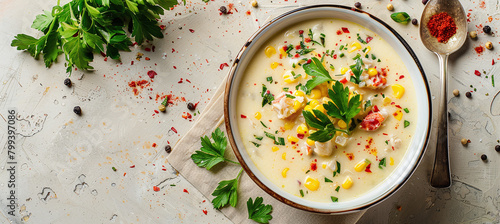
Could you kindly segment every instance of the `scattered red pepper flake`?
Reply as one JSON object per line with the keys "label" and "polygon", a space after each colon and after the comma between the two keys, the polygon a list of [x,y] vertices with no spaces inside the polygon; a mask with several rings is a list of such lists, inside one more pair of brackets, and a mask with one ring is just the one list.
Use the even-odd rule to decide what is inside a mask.
{"label": "scattered red pepper flake", "polygon": [[220,66],[220,70],[223,70],[224,67],[228,67],[230,66],[226,63],[222,63]]}
{"label": "scattered red pepper flake", "polygon": [[186,193],[190,194],[189,193],[187,189],[183,189],[184,194],[185,193]]}
{"label": "scattered red pepper flake", "polygon": [[481,73],[477,70],[475,70],[474,74],[477,76],[481,76]]}
{"label": "scattered red pepper flake", "polygon": [[366,43],[368,43],[372,41],[373,39],[373,37],[369,36],[366,38]]}
{"label": "scattered red pepper flake", "polygon": [[484,52],[484,48],[481,44],[480,46],[474,48],[477,54],[480,54]]}
{"label": "scattered red pepper flake", "polygon": [[312,171],[316,171],[317,169],[317,164],[314,162],[310,164],[310,168]]}
{"label": "scattered red pepper flake", "polygon": [[177,130],[173,127],[171,127],[171,130],[175,133],[177,133]]}
{"label": "scattered red pepper flake", "polygon": [[341,30],[337,30],[336,34],[339,35],[343,34],[342,33],[342,31]]}
{"label": "scattered red pepper flake", "polygon": [[156,147],[157,145],[158,144],[154,143],[153,142],[152,147]]}
{"label": "scattered red pepper flake", "polygon": [[154,71],[152,70],[151,70],[147,72],[147,75],[152,79],[158,74]]}
{"label": "scattered red pepper flake", "polygon": [[311,42],[311,39],[309,38],[305,38],[304,42],[305,41],[307,43]]}
{"label": "scattered red pepper flake", "polygon": [[135,165],[131,165],[133,166],[130,166],[130,168],[135,168]]}
{"label": "scattered red pepper flake", "polygon": [[208,211],[206,210],[202,210],[205,215],[207,215]]}
{"label": "scattered red pepper flake", "polygon": [[427,24],[427,26],[431,35],[437,38],[438,42],[445,43],[456,33],[457,27],[453,18],[446,12],[442,12],[432,16]]}
{"label": "scattered red pepper flake", "polygon": [[304,30],[299,30],[299,35],[302,35],[304,32]]}
{"label": "scattered red pepper flake", "polygon": [[246,118],[248,117],[242,114],[241,115],[240,114],[241,118]]}
{"label": "scattered red pepper flake", "polygon": [[156,192],[160,191],[160,188],[156,186],[153,186],[153,190]]}
{"label": "scattered red pepper flake", "polygon": [[341,28],[344,33],[350,33],[349,29],[345,27],[343,27]]}
{"label": "scattered red pepper flake", "polygon": [[365,170],[366,172],[371,173],[373,172],[370,170],[371,166],[371,162],[370,165],[369,163]]}
{"label": "scattered red pepper flake", "polygon": [[145,48],[145,51],[150,52],[152,50],[149,48]]}
{"label": "scattered red pepper flake", "polygon": [[189,29],[190,32],[193,33],[196,31],[193,29]]}
{"label": "scattered red pepper flake", "polygon": [[492,59],[492,65],[496,64],[495,63],[494,59]]}
{"label": "scattered red pepper flake", "polygon": [[349,160],[353,160],[354,158],[354,154],[352,153],[346,153],[346,157],[347,156]]}

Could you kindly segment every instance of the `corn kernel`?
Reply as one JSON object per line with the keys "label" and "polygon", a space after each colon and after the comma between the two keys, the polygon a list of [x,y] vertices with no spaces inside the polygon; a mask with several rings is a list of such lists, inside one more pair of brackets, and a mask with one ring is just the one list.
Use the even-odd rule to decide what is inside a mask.
{"label": "corn kernel", "polygon": [[346,67],[342,67],[340,71],[340,72],[342,75],[346,73],[349,69]]}
{"label": "corn kernel", "polygon": [[293,102],[293,109],[296,111],[300,110],[302,106],[302,103],[300,101],[296,100]]}
{"label": "corn kernel", "polygon": [[294,74],[293,71],[289,70],[288,70],[283,74],[283,78],[285,82],[289,84],[297,82],[297,78],[295,78],[293,74]]}
{"label": "corn kernel", "polygon": [[308,138],[306,141],[306,143],[310,146],[314,146],[315,145],[315,141]]}
{"label": "corn kernel", "polygon": [[366,48],[365,55],[369,53],[367,52],[370,52],[371,48],[370,46],[366,46]]}
{"label": "corn kernel", "polygon": [[326,169],[327,165],[326,163],[323,163],[322,166],[323,169]]}
{"label": "corn kernel", "polygon": [[399,121],[402,119],[403,115],[402,111],[400,110],[397,111],[392,115]]}
{"label": "corn kernel", "polygon": [[323,97],[322,100],[323,104],[328,104],[328,102],[332,102],[333,104],[333,101],[328,97]]}
{"label": "corn kernel", "polygon": [[305,96],[305,93],[302,91],[298,90],[294,92],[295,97],[296,96],[303,97]]}
{"label": "corn kernel", "polygon": [[385,106],[389,105],[392,101],[389,97],[385,97],[383,101],[383,105]]}
{"label": "corn kernel", "polygon": [[269,46],[265,48],[265,54],[269,59],[272,55],[276,54],[276,49],[274,47],[270,46]]}
{"label": "corn kernel", "polygon": [[280,149],[276,146],[273,146],[272,149],[273,152],[275,152],[279,150]]}
{"label": "corn kernel", "polygon": [[360,172],[364,171],[368,165],[368,164],[372,163],[369,160],[365,159],[359,162],[355,165],[355,171]]}
{"label": "corn kernel", "polygon": [[311,106],[313,108],[321,104],[319,102],[318,100],[312,100],[309,102],[309,106]]}
{"label": "corn kernel", "polygon": [[326,111],[322,104],[319,105],[317,105],[317,106],[313,108],[316,110],[318,110],[324,113],[326,112]]}
{"label": "corn kernel", "polygon": [[377,75],[378,73],[378,71],[374,68],[369,68],[368,71],[369,76],[372,77]]}
{"label": "corn kernel", "polygon": [[360,50],[361,48],[361,44],[358,42],[352,42],[350,45],[351,48],[350,49],[348,52],[350,53],[356,51],[356,50]]}
{"label": "corn kernel", "polygon": [[283,49],[283,47],[279,47],[279,50],[280,54],[284,56],[285,58],[287,54]]}
{"label": "corn kernel", "polygon": [[254,116],[257,120],[260,120],[262,116],[260,112],[256,112]]}
{"label": "corn kernel", "polygon": [[352,179],[351,179],[348,175],[342,184],[342,186],[344,189],[348,189],[352,187],[353,183]]}
{"label": "corn kernel", "polygon": [[309,105],[308,105],[303,108],[305,109],[303,110],[308,111],[312,113],[313,111],[312,110],[313,108]]}
{"label": "corn kernel", "polygon": [[312,178],[308,176],[305,181],[304,186],[308,189],[312,191],[316,191],[319,187],[320,184],[318,180],[314,178]]}
{"label": "corn kernel", "polygon": [[308,127],[304,124],[302,124],[298,126],[297,129],[296,128],[298,134],[306,134],[308,131]]}
{"label": "corn kernel", "polygon": [[284,126],[285,130],[289,130],[293,129],[294,125],[295,125],[294,122],[290,122],[289,121],[285,122]]}
{"label": "corn kernel", "polygon": [[339,120],[338,123],[339,127],[343,129],[344,129],[348,126],[347,125],[343,120]]}
{"label": "corn kernel", "polygon": [[327,83],[326,83],[319,85],[319,87],[321,91],[322,96],[328,96],[328,88]]}
{"label": "corn kernel", "polygon": [[312,91],[311,89],[311,94],[308,96],[312,99],[318,99],[322,97],[321,92],[321,90],[317,89],[313,89]]}
{"label": "corn kernel", "polygon": [[279,63],[277,62],[273,62],[272,64],[271,62],[271,67],[272,69],[276,69],[278,67]]}
{"label": "corn kernel", "polygon": [[398,84],[395,84],[390,87],[392,88],[394,97],[399,99],[403,96],[405,92],[405,88],[402,86]]}
{"label": "corn kernel", "polygon": [[391,166],[394,165],[394,160],[391,156],[390,158],[390,164]]}
{"label": "corn kernel", "polygon": [[282,173],[283,178],[286,178],[287,177],[287,173],[289,170],[289,168],[285,168],[284,170],[283,168],[281,175]]}
{"label": "corn kernel", "polygon": [[289,142],[293,142],[296,143],[300,140],[298,138],[291,135],[287,135],[289,136],[287,138]]}
{"label": "corn kernel", "polygon": [[285,160],[286,160],[286,153],[285,151],[282,155],[282,159]]}

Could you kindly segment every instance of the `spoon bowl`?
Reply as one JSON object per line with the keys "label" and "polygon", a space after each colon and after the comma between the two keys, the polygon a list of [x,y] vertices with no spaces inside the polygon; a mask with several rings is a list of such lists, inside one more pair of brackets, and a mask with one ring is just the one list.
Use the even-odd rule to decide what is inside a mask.
{"label": "spoon bowl", "polygon": [[[462,6],[458,0],[430,0],[426,5],[422,14],[420,29],[420,37],[425,47],[436,54],[438,56],[440,67],[440,79],[441,83],[440,98],[440,103],[438,109],[438,132],[436,148],[435,160],[430,182],[432,187],[443,188],[451,186],[451,177],[449,161],[448,138],[448,130],[447,85],[447,66],[448,56],[459,49],[464,44],[467,37],[467,30],[466,15]],[[453,18],[457,28],[456,33],[445,43],[439,42],[437,38],[432,36],[427,25],[432,16],[441,12],[446,12]]]}

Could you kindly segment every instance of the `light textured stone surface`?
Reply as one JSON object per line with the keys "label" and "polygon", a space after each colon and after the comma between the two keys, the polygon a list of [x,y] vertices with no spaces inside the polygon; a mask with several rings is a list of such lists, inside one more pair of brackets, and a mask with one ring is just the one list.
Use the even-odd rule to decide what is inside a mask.
{"label": "light textured stone surface", "polygon": [[[73,87],[68,88],[62,84],[66,76],[63,56],[51,69],[46,69],[42,61],[31,58],[28,53],[18,51],[9,45],[15,34],[22,33],[39,36],[30,26],[36,15],[51,8],[57,2],[46,0],[0,0],[0,112],[2,116],[0,134],[0,185],[1,223],[8,223],[11,217],[6,212],[7,177],[6,122],[7,108],[17,107],[18,143],[18,210],[13,222],[20,222],[24,216],[27,223],[231,223],[221,213],[215,210],[203,196],[169,166],[163,146],[174,143],[195,123],[182,118],[183,113],[193,113],[186,108],[187,102],[199,102],[197,111],[203,111],[213,92],[226,76],[228,68],[219,69],[222,63],[229,64],[249,36],[270,18],[284,11],[315,3],[331,3],[353,5],[355,1],[280,1],[260,0],[258,8],[253,8],[249,1],[211,1],[206,4],[199,0],[191,1],[165,14],[160,23],[166,26],[165,37],[140,47],[134,46],[131,53],[122,53],[122,63],[96,55],[93,65],[97,70],[87,73],[76,71],[72,74]],[[390,198],[368,210],[359,223],[500,223],[500,154],[493,150],[500,137],[497,130],[500,124],[500,100],[492,102],[500,86],[499,51],[500,7],[498,1],[461,1],[470,18],[469,29],[478,31],[478,40],[468,40],[463,48],[450,58],[449,73],[450,151],[453,185],[447,189],[433,189],[429,184],[437,132],[433,129],[428,149],[418,169],[407,183]],[[361,0],[362,9],[382,19],[398,31],[416,52],[426,72],[432,92],[433,106],[437,108],[439,84],[438,64],[436,56],[426,50],[418,38],[418,26],[397,24],[391,20],[386,5],[390,2],[394,7],[394,12],[405,11],[412,17],[419,18],[424,6],[418,1]],[[186,98],[186,102],[180,99],[164,113],[155,114],[160,100],[155,100],[156,95],[172,94]],[[146,79],[148,70],[155,70],[158,74],[147,88],[134,95],[127,82]],[[232,2],[238,11],[226,16],[219,15],[218,7]],[[491,41],[495,48],[478,56],[473,48]],[[495,36],[483,34],[479,24],[490,24]],[[71,111],[76,104],[82,106],[83,114],[80,118]],[[477,90],[471,99],[465,98],[465,91]],[[471,139],[466,148],[459,142],[463,138]],[[452,97],[453,88],[461,91],[460,97]],[[135,59],[138,52],[145,53],[140,62]],[[480,154],[488,154],[488,162],[481,161]],[[475,70],[487,72],[479,77],[474,75]],[[492,75],[498,80],[497,87],[492,86]],[[155,52],[146,52],[145,48],[155,46]],[[158,186],[162,189],[155,193],[152,186]]]}

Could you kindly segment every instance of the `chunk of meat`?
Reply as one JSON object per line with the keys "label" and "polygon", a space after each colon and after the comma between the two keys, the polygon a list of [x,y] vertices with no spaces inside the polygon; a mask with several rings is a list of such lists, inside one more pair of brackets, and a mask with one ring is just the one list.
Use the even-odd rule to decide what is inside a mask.
{"label": "chunk of meat", "polygon": [[272,106],[275,111],[276,111],[278,119],[284,119],[290,116],[296,112],[298,111],[294,109],[294,101],[296,100],[302,103],[305,99],[302,97],[295,97],[295,99],[293,99],[286,97],[287,93],[283,92],[277,96],[273,102],[272,100]]}
{"label": "chunk of meat", "polygon": [[326,142],[315,142],[315,147],[314,152],[320,156],[330,156],[332,153],[335,146],[333,140],[330,140]]}
{"label": "chunk of meat", "polygon": [[387,112],[384,110],[380,110],[382,111],[374,112],[370,112],[363,120],[360,124],[360,128],[365,130],[368,131],[373,131],[378,129],[385,120],[387,116]]}

